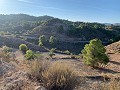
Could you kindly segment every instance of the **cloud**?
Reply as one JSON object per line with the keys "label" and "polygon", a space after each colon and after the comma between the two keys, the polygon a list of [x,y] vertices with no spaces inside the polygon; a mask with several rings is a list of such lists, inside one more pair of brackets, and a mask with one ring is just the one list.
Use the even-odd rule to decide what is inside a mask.
{"label": "cloud", "polygon": [[26,0],[17,0],[20,2],[26,3],[30,5],[35,7],[40,8],[46,9],[53,10],[66,11],[64,10],[59,8],[53,7],[44,6],[38,5],[38,2],[37,4],[34,2],[33,2]]}
{"label": "cloud", "polygon": [[33,2],[26,0],[17,0],[20,2],[29,3],[33,3]]}

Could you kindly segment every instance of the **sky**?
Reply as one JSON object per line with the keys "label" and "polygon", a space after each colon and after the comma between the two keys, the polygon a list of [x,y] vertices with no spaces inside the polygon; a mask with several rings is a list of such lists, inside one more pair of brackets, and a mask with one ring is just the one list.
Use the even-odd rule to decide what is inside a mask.
{"label": "sky", "polygon": [[0,14],[18,14],[20,13],[27,14],[35,16],[41,16],[45,15],[52,16],[58,18],[65,19],[73,21],[77,21],[92,22],[109,23],[120,23],[120,0],[0,0]]}

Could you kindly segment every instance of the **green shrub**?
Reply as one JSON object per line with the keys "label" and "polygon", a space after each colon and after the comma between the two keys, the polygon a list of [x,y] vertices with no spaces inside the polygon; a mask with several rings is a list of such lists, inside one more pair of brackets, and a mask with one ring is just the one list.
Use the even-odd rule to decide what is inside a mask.
{"label": "green shrub", "polygon": [[28,46],[27,48],[26,44],[22,44],[19,46],[19,50],[20,50],[24,53],[28,50]]}
{"label": "green shrub", "polygon": [[39,42],[39,46],[43,46],[43,43],[41,42]]}
{"label": "green shrub", "polygon": [[33,51],[31,50],[27,50],[25,56],[27,60],[34,59],[36,57]]}
{"label": "green shrub", "polygon": [[49,40],[49,43],[52,45],[54,45],[55,41],[55,37],[53,36],[51,36]]}
{"label": "green shrub", "polygon": [[67,50],[63,52],[66,53],[64,54],[70,55],[70,51]]}
{"label": "green shrub", "polygon": [[54,52],[50,51],[48,54],[52,59],[55,54],[54,53]]}
{"label": "green shrub", "polygon": [[43,46],[46,40],[44,35],[43,35],[39,37],[39,45],[42,46]]}
{"label": "green shrub", "polygon": [[106,50],[102,44],[101,40],[95,39],[93,39],[93,41],[92,39],[88,45],[87,43],[82,51],[82,54],[84,61],[85,64],[90,66],[93,67],[99,67],[102,63],[104,65],[105,64],[106,65],[109,61],[109,59],[106,54],[105,55]]}

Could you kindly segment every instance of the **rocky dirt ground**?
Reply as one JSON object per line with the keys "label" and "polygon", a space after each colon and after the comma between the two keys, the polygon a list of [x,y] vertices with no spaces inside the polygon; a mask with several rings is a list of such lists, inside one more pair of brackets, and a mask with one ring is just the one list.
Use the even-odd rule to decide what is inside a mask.
{"label": "rocky dirt ground", "polygon": [[[1,60],[0,63],[0,90],[45,90],[45,88],[41,87],[39,83],[35,81],[30,80],[25,70],[24,69],[24,65],[23,60],[26,60],[21,52],[16,50],[14,53],[16,58],[16,61],[12,61],[8,63]],[[120,73],[120,54],[116,53],[117,54],[109,54],[110,60],[109,64],[103,69],[103,68],[94,69],[84,65],[82,61],[82,59],[72,59],[71,60],[70,55],[60,54],[56,54],[53,60],[52,58],[51,61],[57,61],[63,63],[68,63],[72,65],[75,69],[75,72],[79,74],[80,78],[82,77],[80,76],[89,77],[93,77],[94,78],[85,78],[86,79],[86,83],[82,83],[85,85],[80,84],[82,85],[78,88],[75,89],[78,90],[88,90],[89,87],[89,90],[101,90],[103,89],[98,89],[98,85],[102,84],[103,82],[102,80],[98,78],[94,79],[95,76],[101,76],[107,74],[113,75],[116,74]],[[49,57],[47,53],[43,53],[44,58],[45,58]],[[87,89],[84,88],[87,87]]]}

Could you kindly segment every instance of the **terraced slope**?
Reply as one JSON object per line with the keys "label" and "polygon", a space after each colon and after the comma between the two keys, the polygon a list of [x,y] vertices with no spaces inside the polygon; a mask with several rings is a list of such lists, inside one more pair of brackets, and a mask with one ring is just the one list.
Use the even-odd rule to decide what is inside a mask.
{"label": "terraced slope", "polygon": [[43,52],[48,51],[44,49],[44,48],[37,45],[35,45],[24,40],[12,37],[8,37],[0,36],[0,46],[5,45],[9,47],[16,48],[18,48],[20,44],[25,44],[29,47],[28,48],[34,51],[38,51]]}

